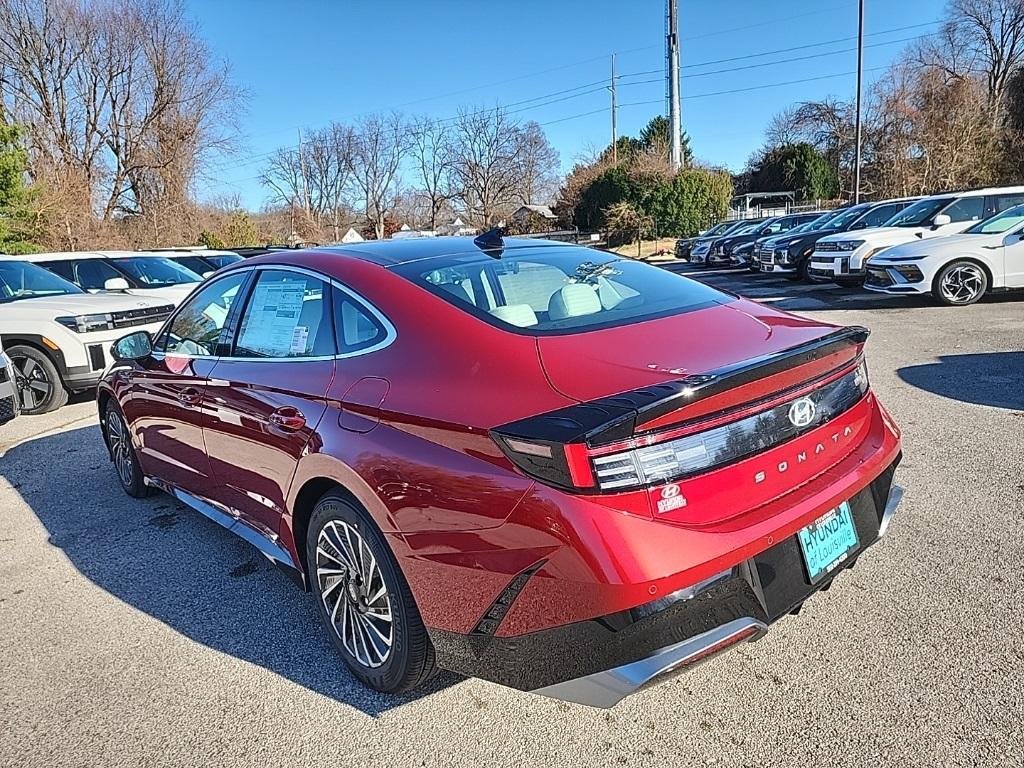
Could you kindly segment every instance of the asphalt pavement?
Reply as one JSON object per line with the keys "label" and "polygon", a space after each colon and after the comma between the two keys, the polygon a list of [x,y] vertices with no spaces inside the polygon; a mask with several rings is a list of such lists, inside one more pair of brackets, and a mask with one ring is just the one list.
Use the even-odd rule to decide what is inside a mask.
{"label": "asphalt pavement", "polygon": [[445,674],[419,695],[392,699],[363,689],[344,669],[318,625],[313,602],[246,544],[162,494],[140,502],[120,492],[100,440],[93,402],[85,399],[44,417],[22,417],[0,432],[0,766],[249,766],[253,765],[470,766],[1009,766],[1024,766],[1024,338],[1024,297],[1007,297],[956,310],[829,287],[795,285],[778,277],[678,268],[710,283],[828,321],[870,327],[868,357],[872,384],[903,429],[905,458],[896,476],[908,493],[887,535],[829,590],[810,599],[801,613],[778,622],[767,636],[603,712],[555,701]]}

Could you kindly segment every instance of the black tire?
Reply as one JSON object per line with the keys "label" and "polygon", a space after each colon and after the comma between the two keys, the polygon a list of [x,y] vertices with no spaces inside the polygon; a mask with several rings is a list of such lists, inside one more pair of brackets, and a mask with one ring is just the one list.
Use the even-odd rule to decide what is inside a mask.
{"label": "black tire", "polygon": [[[434,650],[409,587],[384,537],[368,514],[336,490],[327,492],[317,503],[311,516],[306,537],[307,572],[311,589],[316,596],[318,611],[333,644],[352,673],[365,685],[383,693],[397,694],[418,688],[436,672]],[[355,550],[364,551],[355,540],[357,535],[376,563],[380,581],[366,558],[355,569],[344,567]],[[384,597],[367,603],[381,588],[381,579],[386,590]],[[322,540],[327,544],[339,543],[328,556],[325,547],[318,547]],[[362,643],[347,633],[349,629],[362,631]],[[382,652],[384,634],[390,634],[391,645]],[[382,618],[385,606],[391,618],[390,628]],[[377,634],[371,634],[366,625],[377,628]],[[347,554],[340,550],[348,545]],[[341,536],[348,536],[346,545]],[[369,571],[369,580],[362,578]],[[330,574],[332,570],[346,573]],[[367,659],[359,658],[363,651]]]}
{"label": "black tire", "polygon": [[[960,259],[945,265],[935,276],[932,286],[932,296],[939,302],[948,306],[965,306],[973,304],[980,300],[987,292],[989,288],[989,279],[986,270],[977,263],[966,259]],[[958,282],[961,287],[961,291],[955,291],[952,283],[956,281],[957,274],[961,276]]]}
{"label": "black tire", "polygon": [[810,282],[808,270],[809,268],[809,259],[803,259],[798,265],[796,271],[784,273],[785,278],[793,282]]}
{"label": "black tire", "polygon": [[14,364],[15,379],[21,406],[21,413],[27,415],[37,415],[54,411],[67,403],[69,395],[58,370],[48,355],[34,347],[26,345],[14,345],[5,350]]}
{"label": "black tire", "polygon": [[115,401],[111,399],[107,404],[102,425],[116,475],[123,490],[130,496],[143,499],[152,493],[152,488],[146,484],[123,414]]}

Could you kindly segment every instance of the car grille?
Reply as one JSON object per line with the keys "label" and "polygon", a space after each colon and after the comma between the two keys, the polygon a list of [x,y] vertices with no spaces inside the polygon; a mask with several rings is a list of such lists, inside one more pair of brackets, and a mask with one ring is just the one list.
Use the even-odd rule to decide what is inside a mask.
{"label": "car grille", "polygon": [[886,270],[875,270],[869,269],[865,280],[865,284],[877,287],[888,287],[894,284],[894,282]]}
{"label": "car grille", "polygon": [[0,424],[9,421],[15,417],[18,412],[15,399],[12,395],[11,397],[0,398]]}
{"label": "car grille", "polygon": [[818,242],[815,246],[815,251],[822,252],[838,252],[839,250],[838,243],[826,242]]}
{"label": "car grille", "polygon": [[159,305],[161,306],[148,307],[111,313],[111,317],[114,328],[123,328],[162,322],[173,312],[173,305]]}
{"label": "car grille", "polygon": [[773,262],[773,252],[771,248],[763,248],[758,251],[758,257],[759,261],[763,263],[770,264]]}

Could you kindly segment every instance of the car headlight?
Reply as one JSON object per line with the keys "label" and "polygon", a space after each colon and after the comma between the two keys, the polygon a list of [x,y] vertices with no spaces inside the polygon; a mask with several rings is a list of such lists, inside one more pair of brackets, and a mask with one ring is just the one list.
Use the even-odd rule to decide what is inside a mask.
{"label": "car headlight", "polygon": [[86,333],[99,330],[107,330],[115,328],[110,314],[93,314],[91,315],[65,316],[55,318],[55,321],[65,327],[77,333]]}
{"label": "car headlight", "polygon": [[838,250],[843,251],[854,251],[866,242],[862,240],[852,240],[850,241],[838,241],[837,246]]}

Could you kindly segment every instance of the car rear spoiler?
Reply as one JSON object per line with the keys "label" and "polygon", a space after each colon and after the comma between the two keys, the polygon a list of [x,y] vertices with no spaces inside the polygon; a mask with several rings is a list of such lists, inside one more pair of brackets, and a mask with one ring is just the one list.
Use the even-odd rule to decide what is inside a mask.
{"label": "car rear spoiler", "polygon": [[864,327],[849,326],[797,346],[762,356],[745,360],[707,372],[581,403],[501,426],[492,431],[503,437],[562,444],[585,443],[591,447],[628,439],[634,436],[638,427],[687,406],[747,384],[864,344],[870,332]]}

